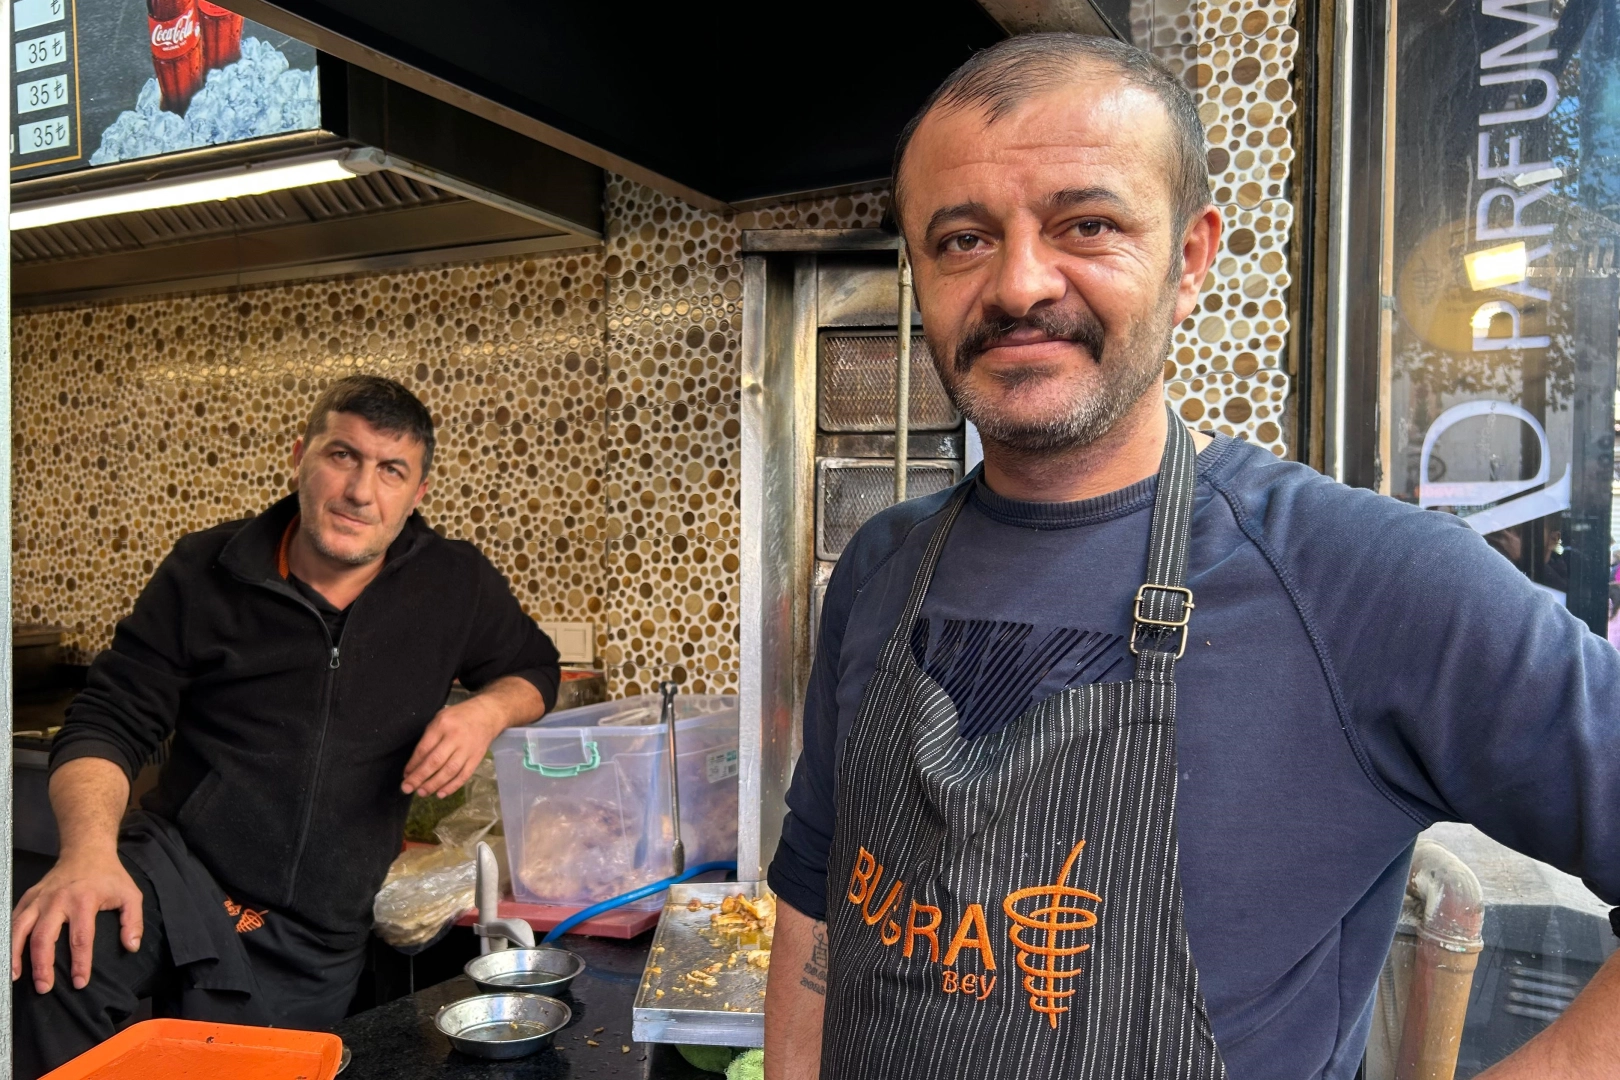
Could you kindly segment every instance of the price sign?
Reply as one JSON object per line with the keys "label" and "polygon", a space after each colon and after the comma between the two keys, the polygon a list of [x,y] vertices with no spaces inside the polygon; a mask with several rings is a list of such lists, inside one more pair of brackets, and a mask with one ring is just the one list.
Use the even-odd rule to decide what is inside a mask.
{"label": "price sign", "polygon": [[15,47],[16,57],[15,71],[21,73],[62,63],[69,59],[66,33],[59,32],[17,43]]}
{"label": "price sign", "polygon": [[78,160],[82,155],[80,132],[79,74],[77,60],[77,0],[14,0],[11,6],[14,35],[12,78],[15,111],[10,141],[13,171]]}
{"label": "price sign", "polygon": [[13,5],[14,21],[14,32],[18,34],[26,30],[62,20],[66,13],[66,0],[15,0]]}
{"label": "price sign", "polygon": [[[19,185],[48,176],[322,126],[315,48],[211,4],[181,0],[5,0],[0,6],[14,32],[7,52],[11,65],[9,139],[12,181]],[[22,201],[37,197],[49,184],[16,191]]]}
{"label": "price sign", "polygon": [[68,116],[58,116],[49,119],[18,125],[18,155],[38,154],[65,148],[70,144],[71,125]]}
{"label": "price sign", "polygon": [[18,85],[16,89],[17,97],[17,114],[24,114],[44,109],[59,108],[67,104],[69,95],[68,80],[65,75],[57,75]]}

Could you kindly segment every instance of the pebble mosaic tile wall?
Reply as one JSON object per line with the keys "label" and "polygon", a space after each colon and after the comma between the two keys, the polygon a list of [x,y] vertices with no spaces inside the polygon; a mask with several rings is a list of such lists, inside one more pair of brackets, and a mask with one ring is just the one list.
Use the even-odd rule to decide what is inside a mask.
{"label": "pebble mosaic tile wall", "polygon": [[[14,319],[14,583],[17,618],[69,626],[69,651],[82,658],[104,647],[156,564],[183,532],[256,512],[291,489],[290,447],[323,385],[352,371],[375,371],[400,379],[423,396],[439,423],[441,451],[424,515],[445,534],[475,541],[502,570],[535,618],[593,621],[612,693],[640,693],[671,676],[698,693],[736,691],[741,229],[867,227],[879,223],[887,197],[873,194],[821,199],[728,216],[710,213],[620,178],[608,187],[608,237],[601,249],[239,291],[21,314]],[[1291,147],[1292,3],[1137,0],[1134,32],[1194,88],[1208,132],[1213,195],[1227,223],[1226,242],[1199,309],[1177,329],[1168,370],[1170,396],[1184,418],[1286,453],[1286,252],[1293,211],[1285,196]]]}
{"label": "pebble mosaic tile wall", "polygon": [[1290,383],[1284,349],[1289,331],[1287,250],[1293,218],[1287,185],[1294,153],[1291,124],[1294,108],[1291,80],[1298,33],[1291,27],[1295,3],[1246,0],[1135,0],[1132,35],[1178,73],[1197,96],[1206,132],[1212,196],[1225,222],[1224,248],[1206,285],[1201,305],[1177,330],[1167,371],[1169,397],[1187,421],[1265,445],[1281,457],[1288,452],[1285,418]]}
{"label": "pebble mosaic tile wall", "polygon": [[505,573],[535,618],[592,621],[614,693],[637,693],[670,676],[697,692],[735,691],[737,663],[737,366],[741,289],[739,231],[746,228],[872,226],[882,215],[877,197],[841,197],[722,217],[624,181],[610,185],[608,242],[597,250],[192,296],[20,314],[14,321],[15,589],[17,619],[67,625],[70,651],[81,659],[104,647],[159,560],[184,532],[256,512],[291,489],[290,449],[319,391],[332,379],[360,370],[385,374],[411,385],[435,414],[441,449],[423,514],[447,535],[475,541]]}
{"label": "pebble mosaic tile wall", "polygon": [[605,404],[605,599],[609,597],[601,653],[629,693],[670,669],[731,692],[736,683],[739,430],[737,377],[741,320],[741,229],[874,227],[881,219],[886,197],[848,196],[720,217],[628,181],[615,180],[608,190],[611,229],[604,266],[611,303],[606,323],[607,366],[602,388]]}

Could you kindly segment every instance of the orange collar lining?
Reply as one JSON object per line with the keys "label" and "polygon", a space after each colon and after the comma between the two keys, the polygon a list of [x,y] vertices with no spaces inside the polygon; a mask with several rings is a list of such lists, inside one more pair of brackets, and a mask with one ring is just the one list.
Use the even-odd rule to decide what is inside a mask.
{"label": "orange collar lining", "polygon": [[289,579],[290,573],[288,556],[291,543],[300,524],[301,515],[295,514],[286,528],[280,542],[277,555],[277,567],[279,575],[283,580]]}

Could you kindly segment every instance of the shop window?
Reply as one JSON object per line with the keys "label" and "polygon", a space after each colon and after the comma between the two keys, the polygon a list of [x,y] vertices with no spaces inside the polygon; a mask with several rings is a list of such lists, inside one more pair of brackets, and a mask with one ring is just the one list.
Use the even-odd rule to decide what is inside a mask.
{"label": "shop window", "polygon": [[[1542,590],[1598,634],[1620,647],[1615,455],[1616,369],[1620,346],[1620,6],[1609,0],[1391,0],[1359,7],[1346,45],[1352,54],[1345,142],[1338,153],[1345,256],[1330,287],[1342,305],[1328,371],[1328,471],[1421,507],[1458,516]],[[1505,1056],[1557,1017],[1615,947],[1605,904],[1571,875],[1518,856],[1466,826],[1445,825],[1428,832],[1478,875],[1484,903],[1483,948],[1469,989],[1455,1076],[1471,1077]],[[1381,986],[1366,1071],[1368,1080],[1394,1075],[1405,994],[1399,985],[1418,941],[1416,923],[1407,919]]]}

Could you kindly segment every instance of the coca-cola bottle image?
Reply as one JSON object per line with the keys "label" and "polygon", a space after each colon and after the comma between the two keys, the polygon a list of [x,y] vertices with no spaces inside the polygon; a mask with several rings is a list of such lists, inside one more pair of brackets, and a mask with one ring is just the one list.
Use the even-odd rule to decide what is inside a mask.
{"label": "coca-cola bottle image", "polygon": [[206,0],[196,0],[200,16],[205,70],[222,68],[240,59],[243,17]]}
{"label": "coca-cola bottle image", "polygon": [[203,85],[206,73],[203,62],[202,37],[196,0],[147,0],[150,40],[154,70],[162,95],[161,108],[182,115],[192,97]]}

